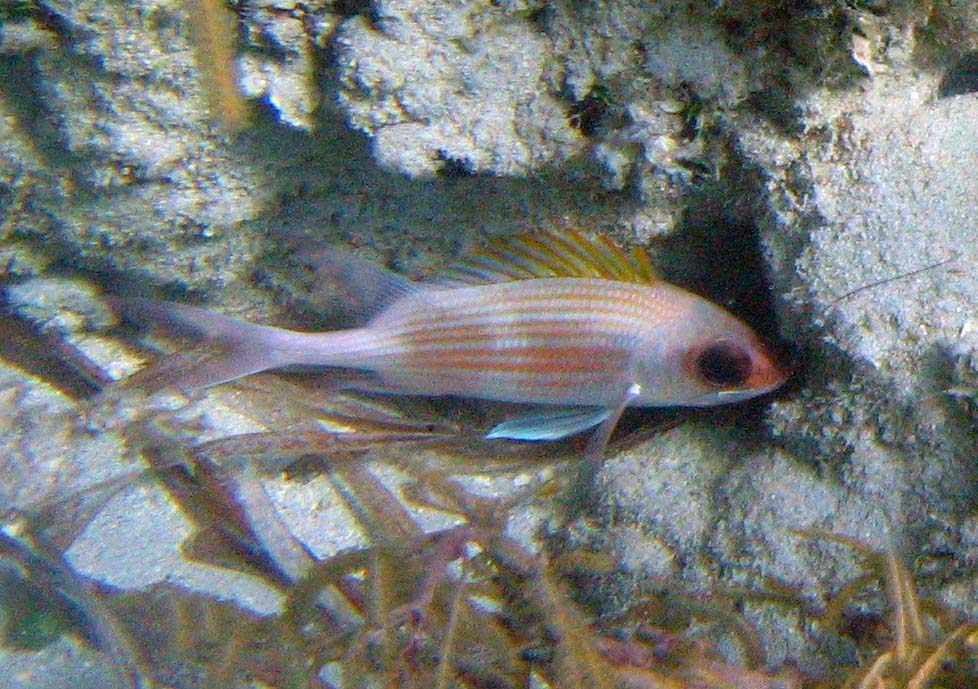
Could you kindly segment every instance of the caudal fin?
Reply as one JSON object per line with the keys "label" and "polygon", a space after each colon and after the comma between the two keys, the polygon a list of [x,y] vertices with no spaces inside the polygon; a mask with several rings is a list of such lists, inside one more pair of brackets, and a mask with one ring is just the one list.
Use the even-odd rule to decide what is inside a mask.
{"label": "caudal fin", "polygon": [[142,324],[158,327],[172,334],[189,337],[215,345],[213,351],[189,361],[187,356],[180,356],[162,364],[147,376],[140,376],[139,386],[155,388],[172,387],[182,389],[205,388],[227,382],[258,372],[294,363],[291,358],[295,340],[302,337],[302,333],[266,326],[261,326],[225,316],[200,308],[139,298],[113,299],[112,305],[124,318]]}

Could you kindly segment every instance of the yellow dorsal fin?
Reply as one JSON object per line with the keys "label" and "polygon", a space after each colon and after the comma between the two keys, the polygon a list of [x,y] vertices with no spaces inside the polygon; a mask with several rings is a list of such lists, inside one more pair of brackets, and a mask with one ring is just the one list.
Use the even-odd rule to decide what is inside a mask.
{"label": "yellow dorsal fin", "polygon": [[628,282],[651,283],[660,279],[653,268],[646,252],[638,247],[627,253],[603,236],[591,239],[576,231],[548,232],[499,238],[492,241],[472,256],[454,264],[438,277],[441,284],[470,285],[540,278],[598,278]]}

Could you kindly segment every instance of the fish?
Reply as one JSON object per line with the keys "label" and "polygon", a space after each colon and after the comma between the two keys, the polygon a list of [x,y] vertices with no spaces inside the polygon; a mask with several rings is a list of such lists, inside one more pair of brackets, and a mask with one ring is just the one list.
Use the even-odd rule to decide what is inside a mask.
{"label": "fish", "polygon": [[416,282],[343,251],[328,251],[316,257],[318,276],[354,301],[360,322],[355,327],[324,332],[303,332],[250,323],[198,307],[141,299],[121,300],[126,315],[222,345],[220,356],[180,372],[168,382],[177,387],[209,387],[269,369],[307,367],[354,372],[344,387],[384,393],[473,398],[528,405],[529,412],[494,426],[486,437],[527,441],[557,440],[592,429],[603,445],[626,407],[702,407],[738,402],[774,391],[790,374],[764,339],[722,307],[660,278],[644,250],[625,251],[607,239],[568,230],[501,238],[427,282]]}

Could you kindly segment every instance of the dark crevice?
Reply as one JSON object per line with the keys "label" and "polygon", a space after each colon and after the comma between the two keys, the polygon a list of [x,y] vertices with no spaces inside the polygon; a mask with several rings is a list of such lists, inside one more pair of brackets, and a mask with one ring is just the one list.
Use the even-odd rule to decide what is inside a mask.
{"label": "dark crevice", "polygon": [[586,137],[592,137],[598,133],[607,118],[611,105],[606,90],[595,87],[582,99],[572,103],[569,113],[569,123]]}
{"label": "dark crevice", "polygon": [[539,31],[544,34],[548,32],[550,23],[553,21],[554,10],[548,5],[544,3],[534,8],[530,8],[526,13],[525,18],[528,23],[533,26]]}
{"label": "dark crevice", "polygon": [[336,0],[332,5],[332,10],[336,13],[343,17],[348,17],[367,13],[372,10],[372,2],[369,0]]}
{"label": "dark crevice", "polygon": [[804,114],[796,102],[792,86],[782,79],[781,83],[773,85],[751,94],[746,103],[749,108],[783,133],[792,136],[798,136],[805,130]]}
{"label": "dark crevice", "polygon": [[750,217],[734,217],[717,208],[701,206],[687,208],[682,229],[661,243],[662,255],[667,261],[666,272],[675,272],[675,282],[722,305],[767,337],[775,337],[778,330],[776,322],[772,289],[767,280],[766,267],[757,226]]}
{"label": "dark crevice", "polygon": [[71,34],[68,24],[61,16],[38,3],[24,0],[18,1],[8,1],[0,3],[0,23],[31,20],[38,26],[48,30],[60,38],[68,38]]}
{"label": "dark crevice", "polygon": [[382,19],[379,11],[376,5],[370,0],[336,0],[332,5],[331,10],[336,13],[345,18],[360,16],[364,18],[372,29],[379,30],[382,23]]}
{"label": "dark crevice", "polygon": [[978,92],[978,51],[966,55],[947,71],[942,80],[939,89],[939,94],[941,98]]}
{"label": "dark crevice", "polygon": [[469,159],[464,157],[456,157],[445,151],[439,150],[437,153],[438,159],[444,163],[438,168],[438,176],[443,178],[452,179],[473,176],[475,173],[474,163]]}
{"label": "dark crevice", "polygon": [[44,78],[38,69],[33,56],[29,54],[0,55],[0,97],[12,111],[20,127],[29,135],[37,150],[55,168],[62,168],[66,160],[67,144],[59,127],[60,118],[48,108],[39,89],[40,85],[44,83]]}

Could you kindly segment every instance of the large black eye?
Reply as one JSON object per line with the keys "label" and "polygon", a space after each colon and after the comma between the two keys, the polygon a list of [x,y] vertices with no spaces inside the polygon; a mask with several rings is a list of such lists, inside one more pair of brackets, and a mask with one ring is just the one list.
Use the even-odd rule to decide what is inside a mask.
{"label": "large black eye", "polygon": [[741,348],[727,341],[718,341],[705,348],[696,359],[696,369],[701,378],[708,384],[722,388],[730,388],[742,386],[750,376],[752,369],[752,363],[750,355]]}

